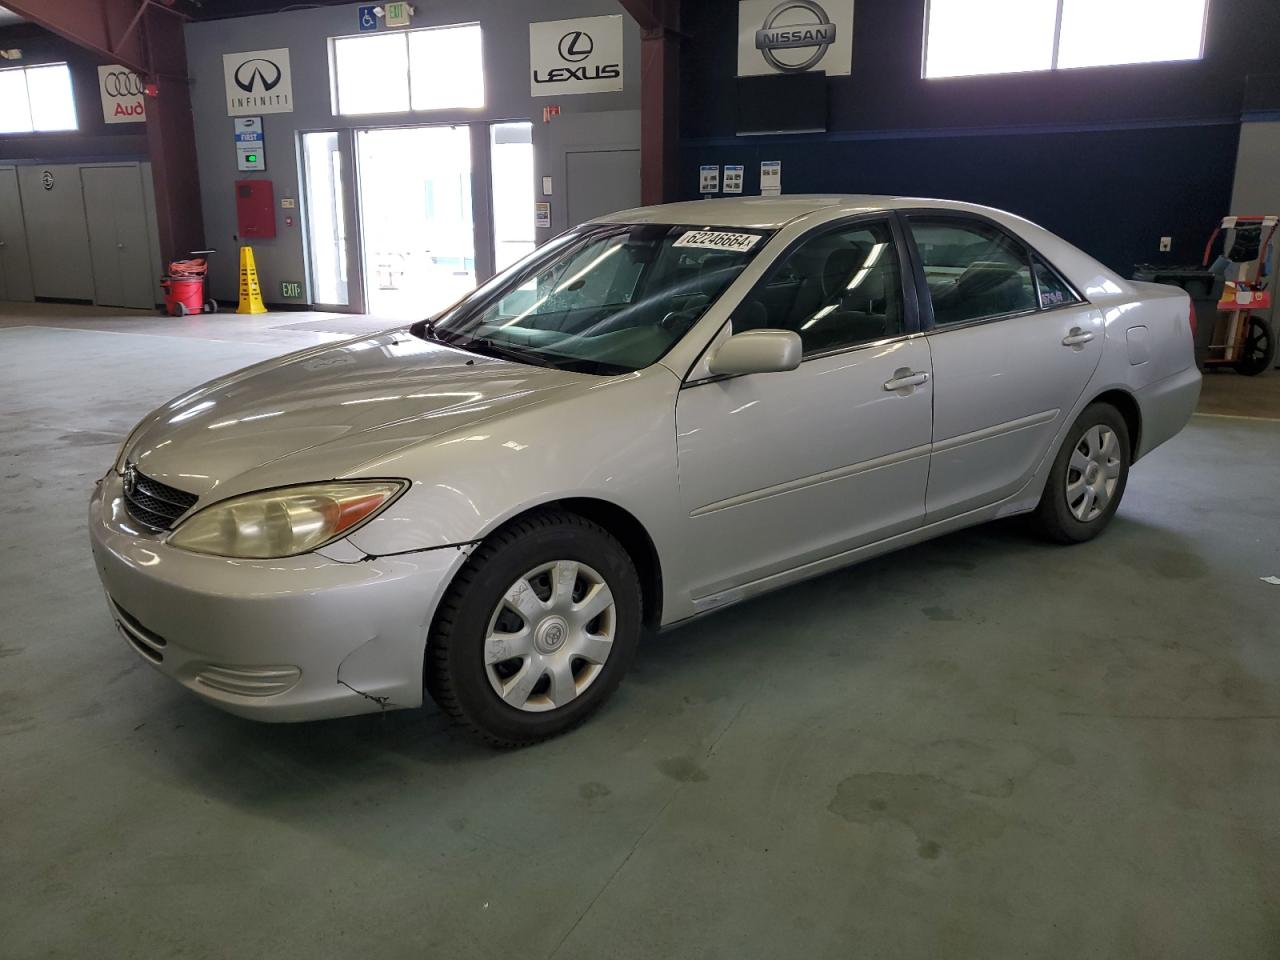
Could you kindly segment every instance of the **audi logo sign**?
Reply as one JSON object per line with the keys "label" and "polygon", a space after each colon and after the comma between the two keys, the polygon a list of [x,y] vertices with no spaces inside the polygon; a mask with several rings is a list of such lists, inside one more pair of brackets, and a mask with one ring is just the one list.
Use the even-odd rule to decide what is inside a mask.
{"label": "audi logo sign", "polygon": [[618,92],[624,89],[623,42],[623,19],[620,15],[530,23],[531,92],[533,96],[560,96],[577,94]]}
{"label": "audi logo sign", "polygon": [[145,81],[140,75],[119,64],[98,66],[100,96],[104,122],[110,124],[144,122],[146,118]]}
{"label": "audi logo sign", "polygon": [[291,67],[288,48],[224,54],[224,77],[228,116],[258,115],[293,111]]}

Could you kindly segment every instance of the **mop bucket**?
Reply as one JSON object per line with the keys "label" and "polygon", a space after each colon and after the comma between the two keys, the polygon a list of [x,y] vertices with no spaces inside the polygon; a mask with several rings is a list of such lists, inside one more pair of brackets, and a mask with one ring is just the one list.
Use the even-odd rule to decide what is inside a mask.
{"label": "mop bucket", "polygon": [[206,311],[205,288],[205,281],[207,273],[207,261],[201,258],[171,261],[169,274],[161,280],[166,311],[170,316],[183,316],[200,313]]}

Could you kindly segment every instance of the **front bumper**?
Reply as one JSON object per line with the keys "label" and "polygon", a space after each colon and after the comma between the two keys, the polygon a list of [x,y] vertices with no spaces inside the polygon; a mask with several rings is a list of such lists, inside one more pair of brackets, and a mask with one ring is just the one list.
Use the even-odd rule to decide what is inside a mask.
{"label": "front bumper", "polygon": [[432,615],[443,592],[470,551],[451,547],[343,563],[319,553],[271,561],[239,560],[199,555],[173,548],[134,523],[124,509],[120,477],[112,473],[99,483],[89,507],[89,530],[95,562],[119,630],[137,654],[205,700],[234,714],[267,721],[294,721],[342,716],[421,705],[425,643]]}

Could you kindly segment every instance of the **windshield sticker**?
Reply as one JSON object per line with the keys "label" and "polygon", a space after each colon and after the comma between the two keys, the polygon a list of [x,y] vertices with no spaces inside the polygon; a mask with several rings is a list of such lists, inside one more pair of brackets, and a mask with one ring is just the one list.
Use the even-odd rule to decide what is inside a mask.
{"label": "windshield sticker", "polygon": [[761,239],[760,235],[710,231],[690,231],[679,238],[672,246],[678,248],[714,249],[745,253],[751,251]]}

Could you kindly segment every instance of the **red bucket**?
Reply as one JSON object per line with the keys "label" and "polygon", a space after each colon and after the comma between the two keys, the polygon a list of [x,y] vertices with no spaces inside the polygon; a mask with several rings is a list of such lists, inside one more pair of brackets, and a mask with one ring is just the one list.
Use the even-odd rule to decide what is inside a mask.
{"label": "red bucket", "polygon": [[173,316],[182,316],[202,313],[204,306],[204,276],[196,277],[167,277],[162,280],[162,287],[164,291],[164,299],[167,313]]}

